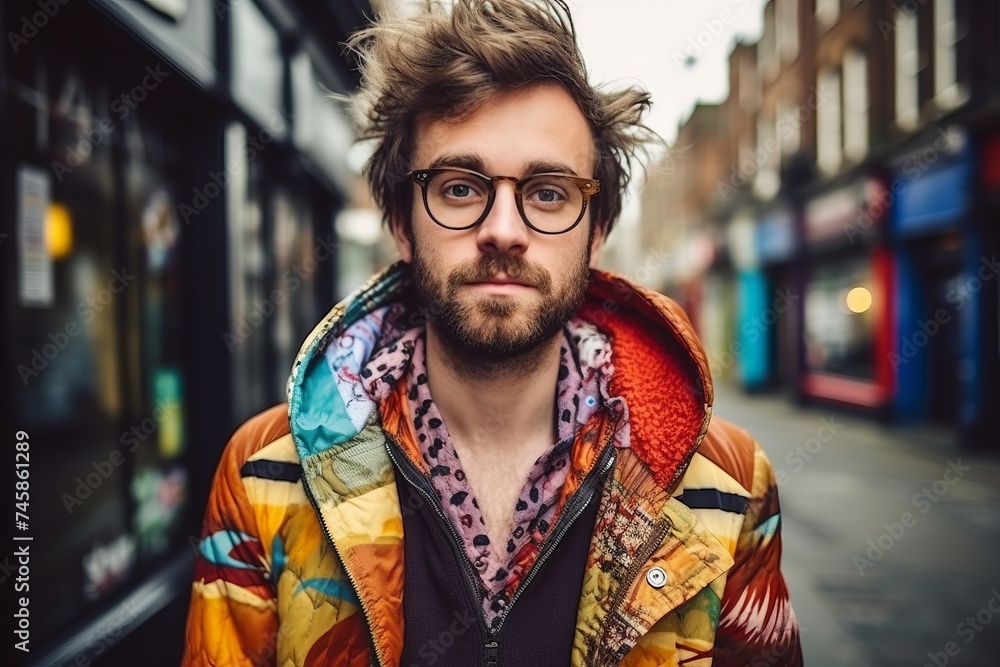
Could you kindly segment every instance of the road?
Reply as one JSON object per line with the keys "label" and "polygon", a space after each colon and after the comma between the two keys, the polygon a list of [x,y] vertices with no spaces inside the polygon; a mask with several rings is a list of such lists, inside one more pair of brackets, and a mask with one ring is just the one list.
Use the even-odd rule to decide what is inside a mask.
{"label": "road", "polygon": [[747,428],[768,452],[778,476],[783,518],[783,565],[802,630],[806,666],[906,667],[994,667],[1000,664],[1000,456],[962,452],[947,431],[930,428],[898,428],[823,406],[798,407],[782,397],[746,394],[722,383],[717,389],[716,413]]}

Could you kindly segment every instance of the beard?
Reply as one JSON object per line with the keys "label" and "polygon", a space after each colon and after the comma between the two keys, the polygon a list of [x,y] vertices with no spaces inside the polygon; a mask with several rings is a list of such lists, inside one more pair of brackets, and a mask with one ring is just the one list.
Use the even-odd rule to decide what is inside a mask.
{"label": "beard", "polygon": [[[451,355],[450,361],[456,368],[472,370],[478,375],[495,371],[513,371],[532,367],[549,342],[558,334],[583,301],[590,279],[589,248],[569,270],[560,289],[554,286],[550,272],[517,256],[499,254],[485,255],[456,267],[447,276],[439,277],[418,248],[415,239],[411,239],[413,276],[417,300],[425,316]],[[523,295],[472,295],[465,293],[462,286],[491,279],[501,272],[511,279],[534,288],[534,292]]]}

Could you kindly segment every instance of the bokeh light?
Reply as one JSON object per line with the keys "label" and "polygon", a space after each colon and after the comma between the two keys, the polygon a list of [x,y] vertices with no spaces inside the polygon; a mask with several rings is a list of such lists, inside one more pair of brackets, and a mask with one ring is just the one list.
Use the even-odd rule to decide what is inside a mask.
{"label": "bokeh light", "polygon": [[849,291],[846,297],[846,304],[849,310],[854,313],[859,314],[866,312],[872,306],[873,298],[871,292],[866,288],[858,286]]}

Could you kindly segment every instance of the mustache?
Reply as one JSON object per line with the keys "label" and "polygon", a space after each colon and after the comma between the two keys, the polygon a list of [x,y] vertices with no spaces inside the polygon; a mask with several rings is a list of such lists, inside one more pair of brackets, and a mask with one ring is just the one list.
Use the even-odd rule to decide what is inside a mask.
{"label": "mustache", "polygon": [[448,278],[448,286],[453,289],[465,284],[486,281],[502,273],[514,281],[533,287],[544,293],[548,293],[551,288],[551,277],[549,273],[540,267],[529,262],[520,256],[502,255],[491,255],[481,257],[461,265],[452,271]]}

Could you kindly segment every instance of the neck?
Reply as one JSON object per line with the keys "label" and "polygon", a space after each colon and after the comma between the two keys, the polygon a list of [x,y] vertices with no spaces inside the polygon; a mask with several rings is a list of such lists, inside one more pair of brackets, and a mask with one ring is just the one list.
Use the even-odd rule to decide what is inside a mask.
{"label": "neck", "polygon": [[429,389],[453,439],[467,450],[485,450],[503,446],[511,454],[510,448],[535,448],[540,441],[551,443],[555,435],[554,412],[562,336],[561,331],[551,339],[518,357],[501,361],[468,360],[450,347],[429,324],[426,336],[426,358]]}

